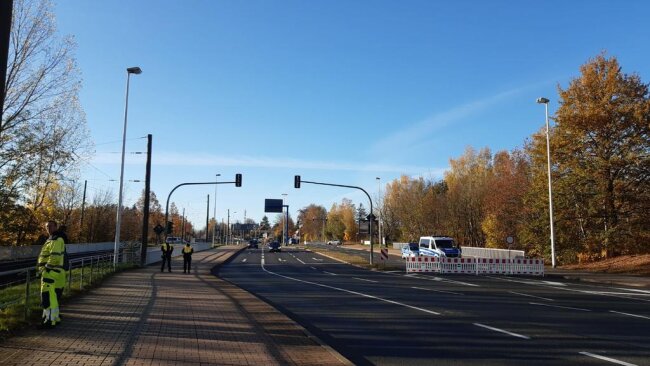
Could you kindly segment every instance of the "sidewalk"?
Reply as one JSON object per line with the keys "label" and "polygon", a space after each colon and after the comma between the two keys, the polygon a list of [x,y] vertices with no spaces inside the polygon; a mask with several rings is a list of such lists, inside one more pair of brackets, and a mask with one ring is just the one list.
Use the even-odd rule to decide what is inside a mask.
{"label": "sidewalk", "polygon": [[29,330],[0,343],[0,365],[246,365],[341,365],[350,363],[330,348],[322,346],[301,327],[269,305],[250,294],[210,274],[211,267],[223,262],[239,251],[242,247],[224,247],[194,254],[191,274],[182,274],[182,260],[173,260],[172,273],[162,273],[157,265],[118,274],[83,296],[71,300],[62,306],[63,323],[53,330]]}

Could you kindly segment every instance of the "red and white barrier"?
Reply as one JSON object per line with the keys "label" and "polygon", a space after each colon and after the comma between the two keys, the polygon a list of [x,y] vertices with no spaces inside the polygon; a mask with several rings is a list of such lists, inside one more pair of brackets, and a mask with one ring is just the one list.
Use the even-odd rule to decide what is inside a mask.
{"label": "red and white barrier", "polygon": [[480,274],[530,275],[544,276],[544,264],[542,259],[506,259],[484,258],[458,258],[434,257],[423,256],[406,259],[406,273],[429,272],[445,273]]}

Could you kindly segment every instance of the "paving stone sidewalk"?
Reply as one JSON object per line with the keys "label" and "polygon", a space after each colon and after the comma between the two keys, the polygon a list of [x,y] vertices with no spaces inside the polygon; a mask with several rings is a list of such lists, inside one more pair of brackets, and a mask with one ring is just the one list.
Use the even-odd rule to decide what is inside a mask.
{"label": "paving stone sidewalk", "polygon": [[266,365],[335,365],[350,364],[342,356],[327,347],[322,346],[301,327],[269,305],[250,294],[212,275],[210,269],[238,252],[242,247],[224,247],[195,254],[191,274],[182,274],[182,260],[173,260],[172,273],[161,273],[157,265],[120,273],[105,281],[101,286],[80,297],[70,300],[62,306],[63,323],[53,330],[27,330],[0,343],[0,365]]}

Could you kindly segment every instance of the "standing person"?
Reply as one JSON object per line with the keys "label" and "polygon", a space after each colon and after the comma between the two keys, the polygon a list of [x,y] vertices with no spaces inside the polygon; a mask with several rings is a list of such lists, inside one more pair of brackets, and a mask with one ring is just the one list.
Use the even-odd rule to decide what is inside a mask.
{"label": "standing person", "polygon": [[183,252],[184,266],[184,273],[190,273],[191,269],[191,264],[193,251],[193,247],[189,244],[191,243],[186,243],[182,251]]}
{"label": "standing person", "polygon": [[165,262],[167,262],[168,272],[171,272],[171,258],[173,250],[174,249],[172,244],[167,242],[170,239],[168,238],[165,243],[161,244],[162,259],[161,272],[164,272]]}
{"label": "standing person", "polygon": [[59,237],[64,241],[63,260],[63,273],[57,280],[54,285],[55,289],[56,296],[60,307],[62,298],[67,279],[67,275],[70,268],[69,259],[67,253],[67,245],[69,241],[66,233],[67,229],[66,225],[60,225],[55,233]]}
{"label": "standing person", "polygon": [[65,282],[65,273],[63,269],[63,259],[65,248],[65,244],[64,239],[57,234],[57,223],[51,219],[44,225],[49,236],[42,248],[38,258],[37,268],[41,276],[41,303],[43,308],[42,325],[46,327],[51,327],[56,325],[60,322],[59,311],[59,305],[55,289],[55,284],[61,282],[61,276]]}

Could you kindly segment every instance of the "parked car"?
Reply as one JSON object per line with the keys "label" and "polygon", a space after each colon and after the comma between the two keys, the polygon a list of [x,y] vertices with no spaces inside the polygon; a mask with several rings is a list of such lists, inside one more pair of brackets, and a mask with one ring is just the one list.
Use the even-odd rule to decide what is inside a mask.
{"label": "parked car", "polygon": [[401,255],[402,259],[405,259],[417,257],[420,255],[419,248],[419,243],[413,242],[403,246],[401,251]]}
{"label": "parked car", "polygon": [[182,241],[180,237],[176,237],[170,236],[166,238],[166,243],[169,244],[182,244]]}
{"label": "parked car", "polygon": [[341,241],[339,240],[331,240],[327,242],[327,245],[341,245]]}
{"label": "parked car", "polygon": [[280,243],[276,241],[272,241],[274,242],[270,242],[268,246],[269,252],[280,252],[281,250]]}
{"label": "parked car", "polygon": [[461,252],[460,248],[456,246],[452,238],[444,236],[422,236],[419,241],[419,254],[423,256],[442,257],[461,257]]}

